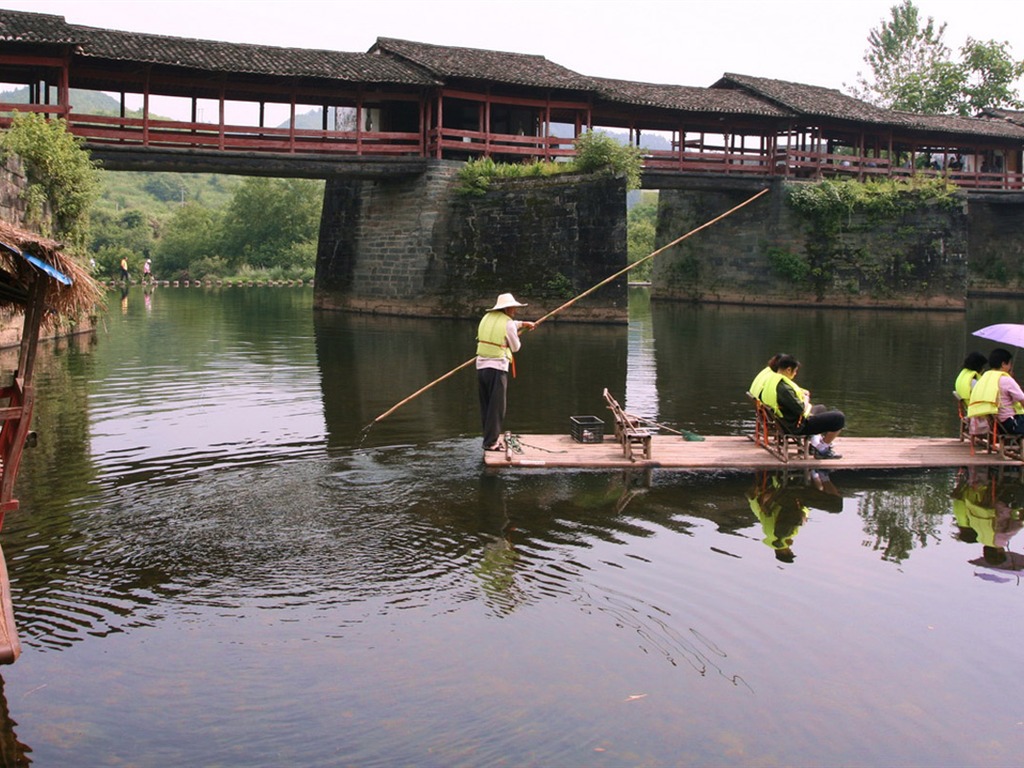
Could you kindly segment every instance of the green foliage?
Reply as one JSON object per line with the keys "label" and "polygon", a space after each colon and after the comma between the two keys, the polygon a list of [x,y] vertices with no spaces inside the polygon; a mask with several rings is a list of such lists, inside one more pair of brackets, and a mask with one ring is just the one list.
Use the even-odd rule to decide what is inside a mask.
{"label": "green foliage", "polygon": [[599,132],[586,132],[575,140],[576,158],[571,162],[536,161],[529,163],[496,163],[491,158],[469,159],[459,173],[460,186],[457,190],[460,194],[478,196],[483,195],[489,187],[491,180],[497,178],[523,178],[548,176],[571,172],[592,173],[607,171],[626,176],[628,189],[639,189],[642,164],[642,150],[634,146],[621,144],[606,134]]}
{"label": "green foliage", "polygon": [[855,212],[873,215],[890,215],[900,210],[914,207],[930,202],[947,206],[959,205],[955,185],[941,177],[916,175],[908,179],[896,178],[880,178],[863,182],[847,179],[828,179],[815,184],[801,184],[788,187],[787,203],[806,219],[825,229],[833,229]]}
{"label": "green foliage", "polygon": [[[222,231],[222,254],[233,269],[245,264],[259,268],[303,266],[290,261],[297,258],[309,259],[310,252],[315,260],[315,244],[318,234],[323,192],[323,182],[301,179],[271,179],[254,177],[246,179],[236,192],[224,215]],[[295,248],[300,243],[314,243],[314,248]]]}
{"label": "green foliage", "polygon": [[97,251],[105,248],[116,247],[125,249],[142,260],[152,255],[159,232],[160,226],[159,222],[146,216],[139,210],[128,210],[116,215],[108,210],[100,210],[92,212],[90,230],[90,250]]}
{"label": "green foliage", "polygon": [[459,172],[460,186],[456,189],[459,194],[475,196],[483,195],[489,187],[491,180],[497,178],[532,178],[556,175],[574,170],[570,164],[545,161],[536,161],[528,163],[496,163],[490,158],[469,159]]}
{"label": "green foliage", "polygon": [[607,169],[625,176],[627,181],[627,189],[639,189],[642,164],[642,151],[639,147],[621,144],[603,132],[588,131],[580,135],[574,142],[576,156],[572,164],[575,170],[589,174]]}
{"label": "green foliage", "polygon": [[[653,194],[630,209],[627,215],[627,246],[628,262],[632,264],[647,256],[655,250],[658,202],[657,195]],[[629,273],[632,280],[649,280],[654,260],[649,260]]]}
{"label": "green foliage", "polygon": [[946,24],[938,26],[931,17],[923,20],[912,0],[904,0],[901,4],[890,8],[890,18],[868,34],[868,49],[864,58],[870,69],[873,81],[859,73],[858,87],[851,89],[856,96],[884,107],[927,114],[957,113],[970,116],[985,108],[1005,107],[1020,108],[1021,102],[1013,85],[1024,73],[1024,61],[1014,61],[1008,43],[992,41],[980,42],[971,38],[959,49],[960,61],[953,60],[950,49],[943,40]]}
{"label": "green foliage", "polygon": [[120,276],[120,262],[123,257],[128,261],[130,275],[139,276],[143,259],[139,258],[135,253],[125,246],[116,244],[105,245],[93,252],[92,258],[95,263],[93,271],[97,276],[112,278]]}
{"label": "green foliage", "polygon": [[164,233],[156,249],[153,268],[155,273],[166,279],[174,279],[193,274],[190,264],[194,262],[202,262],[219,257],[221,239],[219,227],[220,214],[195,202],[190,202],[178,207],[166,224]]}
{"label": "green foliage", "polygon": [[89,211],[99,192],[99,171],[78,139],[68,132],[65,121],[59,119],[48,121],[43,116],[32,113],[15,113],[10,128],[0,140],[3,149],[17,154],[24,162],[29,183],[28,200],[31,214],[36,216],[39,225],[43,224],[41,203],[44,198],[53,213],[54,235],[75,247],[85,246],[89,225]]}
{"label": "green foliage", "polygon": [[774,273],[794,284],[804,284],[811,275],[812,268],[805,256],[777,247],[772,247],[767,250],[767,256],[770,267]]}
{"label": "green foliage", "polygon": [[[807,241],[806,272],[795,262],[777,255],[772,267],[803,274],[813,287],[819,300],[834,282],[838,262],[850,255],[844,253],[840,236],[854,214],[865,215],[868,219],[891,220],[903,213],[924,205],[956,206],[960,205],[955,186],[942,177],[916,176],[909,179],[880,179],[863,182],[852,180],[827,180],[814,184],[797,184],[787,186],[787,202],[807,223],[810,235]],[[882,286],[884,271],[875,270],[879,277],[873,282]],[[864,266],[865,259],[855,260]]]}

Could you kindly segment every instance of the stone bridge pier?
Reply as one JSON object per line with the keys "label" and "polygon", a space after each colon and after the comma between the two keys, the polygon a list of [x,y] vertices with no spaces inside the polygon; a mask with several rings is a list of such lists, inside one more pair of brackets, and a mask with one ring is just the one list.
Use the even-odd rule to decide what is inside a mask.
{"label": "stone bridge pier", "polygon": [[[492,180],[486,190],[475,194],[460,190],[460,161],[431,160],[425,172],[412,176],[376,180],[336,177],[326,183],[317,259],[315,305],[318,309],[414,316],[475,317],[492,305],[497,293],[510,292],[531,305],[531,317],[541,316],[626,266],[625,179],[610,176],[569,174],[540,178]],[[625,323],[627,319],[626,279],[622,277],[558,315],[564,321]]]}

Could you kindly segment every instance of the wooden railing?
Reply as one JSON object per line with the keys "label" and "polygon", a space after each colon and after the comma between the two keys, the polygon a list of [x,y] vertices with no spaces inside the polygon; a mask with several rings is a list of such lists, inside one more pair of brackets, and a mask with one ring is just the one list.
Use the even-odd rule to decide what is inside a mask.
{"label": "wooden railing", "polygon": [[[0,104],[0,128],[9,127],[11,111],[33,112],[67,119],[70,131],[93,145],[135,147],[193,149],[238,152],[364,156],[467,157],[493,157],[506,160],[537,158],[551,160],[574,157],[572,138],[553,136],[528,136],[446,128],[430,129],[425,139],[417,132],[345,131],[264,127],[79,114],[52,105]],[[762,177],[779,176],[804,179],[832,177],[869,178],[876,175],[900,177],[916,174],[944,176],[960,187],[987,190],[1024,190],[1024,173],[979,171],[920,169],[891,165],[889,159],[783,148],[772,154],[759,150],[688,147],[645,151],[643,163],[646,170],[686,173],[731,174]]]}
{"label": "wooden railing", "polygon": [[[205,149],[232,152],[318,153],[379,156],[388,155],[424,155],[424,145],[419,133],[405,132],[333,131],[311,129],[262,127],[243,125],[225,125],[206,123],[81,114],[73,112],[66,117],[70,133],[93,144],[135,146],[158,148]],[[25,110],[25,105],[0,104],[0,128],[10,125],[10,116],[2,114],[13,110],[57,113],[50,108],[38,107]]]}

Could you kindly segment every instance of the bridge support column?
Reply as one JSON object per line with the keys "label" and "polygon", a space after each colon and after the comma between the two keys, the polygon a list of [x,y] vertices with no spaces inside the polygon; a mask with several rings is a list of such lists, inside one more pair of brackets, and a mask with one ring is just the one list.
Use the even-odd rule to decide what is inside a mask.
{"label": "bridge support column", "polygon": [[[510,291],[531,305],[531,317],[544,314],[626,266],[625,180],[599,175],[576,175],[508,180],[494,179],[481,195],[458,194],[460,162],[431,161],[426,172],[415,177],[378,181],[338,178],[327,181],[318,248],[315,305],[318,309],[415,316],[476,317],[501,293]],[[626,280],[621,278],[571,307],[559,319],[580,322],[627,322]]]}

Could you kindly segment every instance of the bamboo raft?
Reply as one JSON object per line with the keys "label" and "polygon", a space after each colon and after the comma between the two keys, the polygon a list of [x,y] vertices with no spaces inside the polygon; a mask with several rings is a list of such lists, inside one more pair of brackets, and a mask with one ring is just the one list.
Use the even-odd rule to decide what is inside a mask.
{"label": "bamboo raft", "polygon": [[696,470],[817,468],[822,469],[902,469],[977,466],[1024,466],[1021,460],[977,448],[972,452],[969,443],[956,438],[871,438],[839,437],[834,446],[842,458],[825,460],[791,457],[786,462],[746,436],[709,436],[700,441],[691,441],[676,435],[651,435],[650,458],[634,450],[628,458],[620,440],[608,435],[596,443],[579,443],[569,435],[538,435],[516,435],[503,452],[484,451],[484,464],[489,468],[640,469]]}

